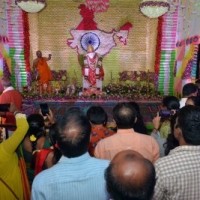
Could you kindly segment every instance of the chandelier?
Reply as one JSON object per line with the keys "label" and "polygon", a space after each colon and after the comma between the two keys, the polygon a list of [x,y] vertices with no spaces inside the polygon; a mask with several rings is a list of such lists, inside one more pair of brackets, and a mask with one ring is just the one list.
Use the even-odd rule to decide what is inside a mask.
{"label": "chandelier", "polygon": [[23,10],[27,12],[34,13],[36,13],[42,10],[46,5],[46,4],[45,0],[16,0],[15,3]]}
{"label": "chandelier", "polygon": [[142,3],[141,1],[139,8],[140,6],[140,11],[146,16],[150,18],[156,18],[161,16],[167,12],[168,12],[170,8],[170,4],[166,1],[168,0],[151,0],[153,1],[147,0],[142,0]]}

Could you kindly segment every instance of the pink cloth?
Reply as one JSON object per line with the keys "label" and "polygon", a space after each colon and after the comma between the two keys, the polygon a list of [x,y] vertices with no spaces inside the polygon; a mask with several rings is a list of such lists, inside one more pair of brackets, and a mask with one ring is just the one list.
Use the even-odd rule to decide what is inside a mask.
{"label": "pink cloth", "polygon": [[130,149],[140,153],[142,155],[147,159],[154,163],[159,157],[159,146],[155,139],[153,137],[135,132],[134,131],[133,129],[121,129],[117,131],[117,133],[100,141],[97,145],[95,149],[94,155],[98,158],[112,160],[113,157],[118,153],[124,150]]}
{"label": "pink cloth", "polygon": [[14,103],[15,105],[18,109],[19,110],[23,109],[22,108],[22,96],[20,92],[16,90],[12,89],[14,90],[9,90],[5,92],[0,95],[0,104],[7,104]]}
{"label": "pink cloth", "polygon": [[[14,89],[11,90],[10,90],[3,92],[0,96],[0,104],[7,104],[14,103],[18,110],[22,110],[22,96],[20,92]],[[5,121],[3,120],[4,124],[5,123],[15,124],[16,123],[15,118],[13,114],[14,113],[9,112],[7,114],[6,112],[6,117]],[[10,130],[15,130],[11,128]]]}

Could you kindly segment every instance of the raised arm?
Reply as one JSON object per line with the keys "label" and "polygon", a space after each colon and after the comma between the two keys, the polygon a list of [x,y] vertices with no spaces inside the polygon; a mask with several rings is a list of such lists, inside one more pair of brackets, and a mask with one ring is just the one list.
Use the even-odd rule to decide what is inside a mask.
{"label": "raised arm", "polygon": [[18,146],[22,141],[27,132],[29,127],[26,119],[26,115],[24,114],[19,113],[15,115],[16,120],[16,124],[17,128],[16,129],[10,138],[9,138],[1,143],[0,146],[4,151],[5,153],[10,154],[14,153],[16,150]]}
{"label": "raised arm", "polygon": [[45,57],[46,61],[52,60],[51,59],[52,55],[50,54],[47,56],[49,57]]}

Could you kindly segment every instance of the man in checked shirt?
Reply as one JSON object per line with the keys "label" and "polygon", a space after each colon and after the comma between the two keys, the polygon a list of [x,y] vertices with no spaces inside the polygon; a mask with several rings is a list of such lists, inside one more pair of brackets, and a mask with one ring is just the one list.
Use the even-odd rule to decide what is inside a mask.
{"label": "man in checked shirt", "polygon": [[200,199],[200,108],[195,106],[186,106],[179,110],[174,129],[174,134],[180,145],[174,149],[170,151],[169,155],[160,159],[155,163],[156,175],[157,179],[153,199],[156,200],[196,200]]}

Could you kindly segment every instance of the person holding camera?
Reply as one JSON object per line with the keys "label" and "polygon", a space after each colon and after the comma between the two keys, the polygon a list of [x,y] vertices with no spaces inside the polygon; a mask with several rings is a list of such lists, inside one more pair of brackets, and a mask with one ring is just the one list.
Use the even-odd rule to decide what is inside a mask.
{"label": "person holding camera", "polygon": [[173,116],[180,107],[179,99],[177,97],[173,96],[167,96],[163,98],[162,102],[162,106],[160,111],[158,112],[156,117],[154,117],[152,122],[154,127],[152,132],[151,135],[152,136],[156,139],[160,147],[160,157],[165,156],[163,144],[165,143],[168,136],[171,132],[171,125],[170,127],[171,116]]}
{"label": "person holding camera", "polygon": [[18,147],[22,141],[29,127],[28,123],[27,122],[26,115],[22,114],[12,102],[9,109],[9,111],[13,113],[16,120],[16,129],[12,135],[8,138],[0,143],[0,195],[0,199],[24,199],[24,196],[26,196],[25,191],[26,193],[28,188],[23,188],[24,182],[22,170],[20,167],[19,160],[18,156],[16,152]]}

